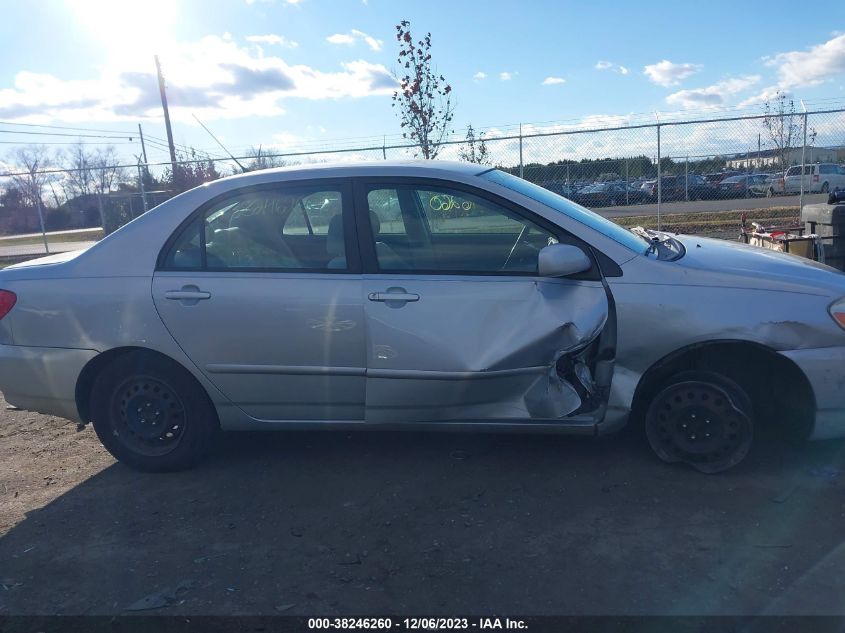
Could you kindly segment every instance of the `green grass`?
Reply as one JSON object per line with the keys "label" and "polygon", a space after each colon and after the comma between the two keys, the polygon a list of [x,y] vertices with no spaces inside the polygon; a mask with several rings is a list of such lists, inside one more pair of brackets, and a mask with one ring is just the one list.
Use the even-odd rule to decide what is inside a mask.
{"label": "green grass", "polygon": [[[65,234],[47,234],[48,244],[82,241],[100,240],[103,236],[103,230],[99,228],[94,228],[88,230]],[[39,235],[18,238],[11,237],[0,240],[0,246],[17,246],[43,244],[43,237]]]}

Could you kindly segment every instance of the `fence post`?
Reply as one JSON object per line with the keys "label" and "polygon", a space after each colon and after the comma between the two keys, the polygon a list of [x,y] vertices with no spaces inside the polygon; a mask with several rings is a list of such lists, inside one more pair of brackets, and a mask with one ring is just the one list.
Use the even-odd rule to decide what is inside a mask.
{"label": "fence post", "polygon": [[103,200],[103,195],[101,191],[97,192],[98,207],[101,223],[104,233],[107,234],[107,231],[105,217],[105,212]]}
{"label": "fence post", "polygon": [[383,136],[383,143],[382,148],[383,156],[383,160],[386,160],[386,136]]}
{"label": "fence post", "polygon": [[687,154],[685,161],[685,200],[689,202],[688,182],[688,178],[689,174],[688,171],[689,161],[689,157]]}
{"label": "fence post", "polygon": [[803,132],[802,155],[801,163],[802,163],[800,184],[799,205],[799,214],[801,213],[803,208],[804,184],[805,177],[807,173],[806,166],[806,161],[807,129],[807,111],[803,101],[803,100],[800,101],[803,112]]}
{"label": "fence post", "polygon": [[520,122],[519,127],[519,172],[520,178],[524,178],[523,150],[522,124]]}
{"label": "fence post", "polygon": [[629,194],[629,164],[627,156],[625,159],[625,184],[626,202],[626,206],[630,205]]}
{"label": "fence post", "polygon": [[148,205],[145,188],[144,182],[144,178],[140,161],[139,161],[137,166],[138,170],[139,182],[139,186],[142,199],[143,211],[145,214],[148,210]]}
{"label": "fence post", "polygon": [[36,196],[36,204],[39,218],[40,226],[46,254],[49,255],[50,253],[48,241],[46,233],[43,209],[42,204],[40,192]]}
{"label": "fence post", "polygon": [[662,193],[661,170],[661,126],[659,121],[656,126],[657,130],[657,231],[661,230],[661,211]]}

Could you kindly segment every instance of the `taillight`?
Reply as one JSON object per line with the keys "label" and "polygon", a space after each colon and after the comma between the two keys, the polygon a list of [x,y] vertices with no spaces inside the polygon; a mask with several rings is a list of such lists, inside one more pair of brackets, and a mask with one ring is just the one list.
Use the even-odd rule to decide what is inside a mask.
{"label": "taillight", "polygon": [[819,176],[820,175],[816,174],[814,175],[813,176],[813,182],[818,182],[819,180]]}
{"label": "taillight", "polygon": [[17,298],[14,292],[4,290],[0,290],[0,319],[4,318],[14,306]]}

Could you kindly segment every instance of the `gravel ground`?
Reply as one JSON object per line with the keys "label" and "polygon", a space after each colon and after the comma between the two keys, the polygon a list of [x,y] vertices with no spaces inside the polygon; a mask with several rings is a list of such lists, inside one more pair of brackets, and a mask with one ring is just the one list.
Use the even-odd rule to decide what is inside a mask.
{"label": "gravel ground", "polygon": [[633,432],[601,440],[540,436],[397,433],[307,433],[229,435],[209,461],[191,472],[168,475],[137,474],[117,464],[99,445],[91,428],[78,432],[72,423],[23,411],[6,411],[1,405],[0,422],[0,615],[157,613],[176,614],[716,614],[843,614],[842,568],[845,563],[845,444],[827,441],[794,448],[764,446],[731,472],[711,477],[656,461]]}

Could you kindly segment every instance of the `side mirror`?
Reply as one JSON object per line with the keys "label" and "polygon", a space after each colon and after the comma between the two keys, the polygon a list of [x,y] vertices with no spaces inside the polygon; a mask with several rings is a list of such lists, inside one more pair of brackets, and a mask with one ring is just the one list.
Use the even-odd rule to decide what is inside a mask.
{"label": "side mirror", "polygon": [[541,277],[564,277],[584,272],[592,268],[592,262],[583,250],[577,246],[564,244],[552,244],[541,249],[538,258],[538,272]]}

